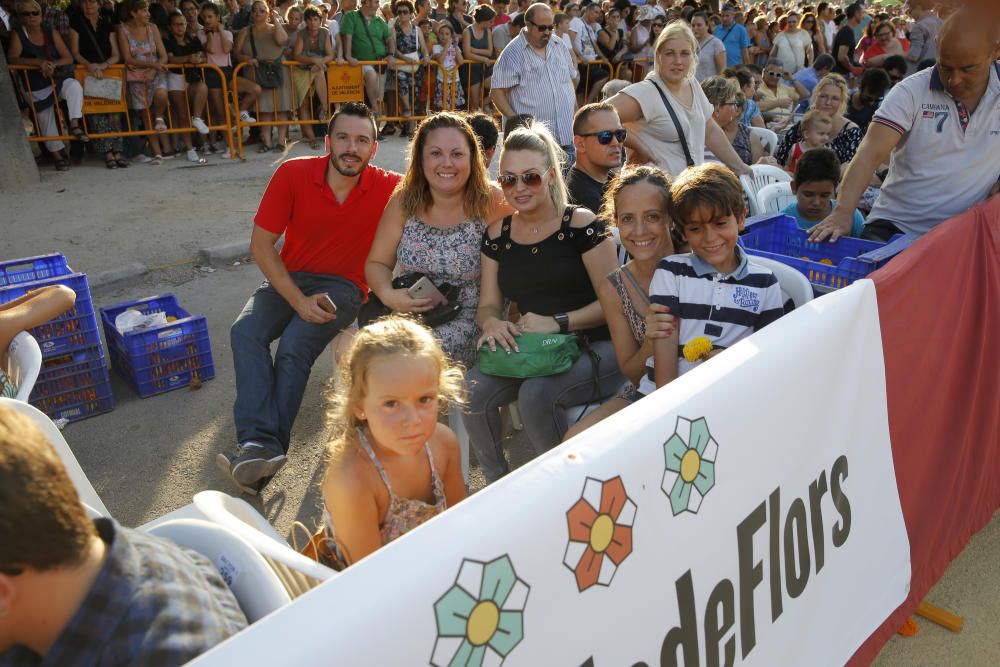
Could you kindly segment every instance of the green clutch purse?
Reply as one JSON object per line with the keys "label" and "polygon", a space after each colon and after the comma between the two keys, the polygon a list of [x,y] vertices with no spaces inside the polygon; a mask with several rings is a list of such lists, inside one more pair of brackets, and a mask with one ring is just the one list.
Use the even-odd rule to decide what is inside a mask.
{"label": "green clutch purse", "polygon": [[486,343],[481,347],[479,364],[481,372],[489,375],[514,378],[542,377],[566,372],[582,354],[575,334],[561,334],[523,333],[516,339],[520,352],[506,353],[498,344],[496,352],[491,351]]}

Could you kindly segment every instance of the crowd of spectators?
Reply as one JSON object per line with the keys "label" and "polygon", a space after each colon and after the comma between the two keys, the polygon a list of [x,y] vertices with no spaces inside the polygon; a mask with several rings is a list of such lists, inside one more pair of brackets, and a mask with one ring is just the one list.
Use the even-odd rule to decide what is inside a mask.
{"label": "crowd of spectators", "polygon": [[[508,473],[500,411],[516,400],[529,441],[539,454],[656,390],[782,316],[791,306],[774,275],[739,246],[747,209],[739,177],[761,163],[788,169],[795,201],[784,210],[817,241],[848,235],[884,241],[901,232],[919,235],[999,191],[996,163],[1000,121],[1000,31],[965,8],[942,18],[927,0],[910,0],[918,21],[904,37],[897,15],[870,14],[861,6],[724,6],[717,16],[692,0],[680,6],[520,4],[512,17],[503,0],[472,10],[461,0],[431,8],[425,0],[398,0],[392,9],[364,0],[359,8],[272,6],[260,0],[220,8],[187,0],[176,10],[131,0],[119,23],[92,6],[69,18],[64,41],[57,13],[45,17],[36,0],[21,0],[7,56],[41,69],[27,89],[34,101],[56,103],[48,76],[75,57],[93,73],[122,59],[138,74],[126,79],[131,107],[154,129],[166,123],[165,110],[182,104],[202,142],[211,144],[210,113],[219,82],[172,72],[164,64],[222,57],[255,64],[284,55],[303,59],[303,88],[320,82],[325,64],[386,59],[388,70],[364,64],[364,87],[379,100],[385,77],[411,92],[433,83],[405,65],[434,58],[442,64],[435,98],[451,88],[492,102],[503,119],[503,141],[495,116],[443,110],[395,129],[414,135],[405,175],[371,165],[380,136],[391,128],[358,101],[327,109],[328,154],[285,160],[274,173],[255,215],[250,250],[265,277],[230,330],[236,382],[236,449],[216,456],[221,471],[244,492],[257,493],[286,464],[293,428],[313,364],[333,340],[339,353],[329,461],[321,486],[325,509],[316,556],[336,568],[347,567],[465,497],[457,430],[465,436],[489,484]],[[132,634],[154,647],[177,617],[198,616],[202,623],[186,652],[197,653],[243,627],[244,620],[211,566],[106,519],[88,521],[78,500],[31,493],[42,485],[67,491],[65,473],[31,427],[0,409],[0,509],[17,505],[25,539],[0,553],[0,631],[0,660],[105,650],[126,655]],[[167,573],[177,607],[144,603],[164,597],[165,581],[121,581],[139,619],[104,638],[72,635],[82,646],[64,647],[62,633],[89,621],[88,586],[102,594],[103,572],[125,558]],[[483,354],[517,351],[527,335],[576,334],[585,350],[568,368],[524,377],[493,372],[482,365]],[[67,570],[87,575],[74,581],[85,602],[53,596],[65,622],[40,635],[33,626],[40,609],[19,603],[19,591],[52,587]],[[290,88],[267,95],[249,79],[244,93],[261,119],[308,113]],[[7,306],[5,336],[27,325],[25,311],[66,308],[65,294],[53,289]],[[648,73],[636,81],[610,82],[610,64],[646,53]],[[81,90],[61,82],[74,140],[86,140],[78,115]],[[282,148],[289,126],[261,128],[261,149]],[[767,125],[783,134],[772,157],[754,129]],[[54,556],[37,546],[64,533],[73,548]],[[100,143],[108,163],[120,168],[121,143]],[[595,404],[598,409],[574,423],[570,408]],[[161,160],[164,140],[152,135],[150,161]],[[374,324],[353,328],[374,305]],[[871,212],[866,218],[857,207],[871,192]],[[492,64],[498,34],[510,37]],[[497,183],[488,173],[499,144]],[[0,371],[5,395],[18,390]],[[190,136],[184,150],[203,160]],[[592,52],[608,60],[590,71]]]}

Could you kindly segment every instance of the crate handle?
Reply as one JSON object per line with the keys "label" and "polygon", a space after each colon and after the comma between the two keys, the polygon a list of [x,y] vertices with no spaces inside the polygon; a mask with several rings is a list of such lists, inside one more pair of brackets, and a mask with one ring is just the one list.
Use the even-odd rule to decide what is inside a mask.
{"label": "crate handle", "polygon": [[878,262],[892,257],[908,248],[919,238],[913,234],[906,234],[904,235],[898,235],[888,243],[881,247],[863,254],[858,257],[859,260],[869,262]]}
{"label": "crate handle", "polygon": [[9,265],[3,269],[5,273],[6,272],[15,272],[27,269],[34,269],[34,263],[30,262],[20,264],[16,265]]}
{"label": "crate handle", "polygon": [[183,329],[178,327],[173,328],[158,332],[157,335],[158,340],[162,340],[168,338],[172,338],[183,334]]}

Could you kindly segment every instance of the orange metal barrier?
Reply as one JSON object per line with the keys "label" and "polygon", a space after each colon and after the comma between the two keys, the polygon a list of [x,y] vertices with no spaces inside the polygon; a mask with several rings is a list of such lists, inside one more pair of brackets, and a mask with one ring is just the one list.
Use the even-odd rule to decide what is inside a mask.
{"label": "orange metal barrier", "polygon": [[[478,112],[490,113],[489,109],[493,106],[490,101],[490,83],[492,75],[492,68],[497,60],[485,60],[483,61],[466,61],[458,67],[460,74],[453,83],[455,84],[455,90],[453,102],[451,109],[473,113]],[[482,69],[480,80],[476,85],[478,89],[473,96],[473,86],[462,83],[471,81],[475,68]],[[460,87],[463,99],[460,103],[458,93]]]}
{"label": "orange metal barrier", "polygon": [[[615,79],[623,79],[634,83],[642,80],[648,72],[650,66],[648,58],[635,58],[619,63],[615,73]],[[623,77],[623,70],[625,74]]]}
{"label": "orange metal barrier", "polygon": [[[615,71],[613,66],[608,60],[594,60],[590,61],[578,61],[579,68],[585,68],[585,72],[581,72],[581,80],[584,85],[580,93],[583,104],[588,103],[591,92],[591,86],[600,81],[599,77],[600,70],[595,69],[601,67],[607,68],[607,73],[606,80],[611,78],[611,74]],[[599,95],[600,91],[597,91],[598,95],[597,100],[600,99]]]}
{"label": "orange metal barrier", "polygon": [[[192,126],[177,126],[172,116],[172,106],[169,100],[163,114],[169,129],[158,133],[151,127],[144,129],[133,129],[131,110],[128,105],[128,84],[125,73],[125,65],[114,65],[105,70],[104,77],[122,80],[122,94],[120,100],[111,100],[100,98],[84,97],[82,125],[84,133],[90,138],[95,139],[175,134],[198,131]],[[10,65],[11,75],[24,93],[23,97],[31,113],[32,121],[39,134],[27,138],[31,142],[60,141],[72,141],[76,139],[69,131],[69,125],[59,104],[53,105],[58,132],[53,135],[42,135],[36,103],[29,90],[28,73],[38,68],[21,65]],[[124,118],[125,129],[116,132],[90,133],[87,122],[87,116],[96,114],[121,114]],[[231,131],[233,126],[229,118],[212,117],[209,104],[203,119],[212,132],[220,131],[225,134],[231,157],[235,158]],[[221,81],[224,100],[228,98],[228,84],[221,69],[211,64],[194,65],[165,65],[170,73],[181,74],[196,69],[204,71],[213,70]],[[89,71],[85,66],[77,66],[75,77],[83,86]],[[184,103],[190,111],[189,86],[185,86]],[[55,79],[50,77],[49,83],[55,91]]]}
{"label": "orange metal barrier", "polygon": [[[303,71],[311,68],[310,64],[286,60],[282,87],[262,90],[261,99],[270,96],[272,111],[262,113],[277,114],[288,114],[288,118],[261,119],[260,98],[251,112],[257,123],[245,123],[237,116],[235,123],[237,153],[241,159],[244,155],[242,129],[252,127],[266,128],[299,125],[305,130],[306,126],[326,124],[332,104],[349,101],[367,101],[362,68],[367,65],[375,68],[379,83],[380,98],[376,107],[378,121],[420,121],[441,108],[454,110],[456,73],[447,74],[437,62],[404,64],[399,59],[391,68],[386,61],[358,61],[357,65],[329,63],[325,73],[325,108],[320,94],[320,109],[316,106],[314,98],[316,78],[303,76]],[[235,65],[230,83],[234,106],[238,107],[237,77],[242,76],[256,82],[256,70],[245,62]],[[405,78],[398,74],[409,75],[409,85],[406,96],[400,97],[398,84]],[[434,103],[439,82],[442,88],[442,105],[438,108]],[[281,105],[295,107],[301,95],[303,101],[294,109],[280,109]],[[288,92],[289,104],[284,104],[282,98]],[[394,93],[386,102],[390,90]]]}

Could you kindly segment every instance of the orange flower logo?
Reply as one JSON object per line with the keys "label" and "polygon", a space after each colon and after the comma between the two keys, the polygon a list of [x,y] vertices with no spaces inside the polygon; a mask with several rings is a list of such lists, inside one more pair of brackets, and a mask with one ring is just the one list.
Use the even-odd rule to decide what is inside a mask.
{"label": "orange flower logo", "polygon": [[637,506],[627,495],[620,475],[604,482],[588,477],[585,482],[581,497],[567,512],[569,540],[563,562],[575,575],[579,591],[583,591],[596,584],[609,586],[618,567],[632,551],[632,532]]}

